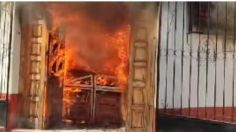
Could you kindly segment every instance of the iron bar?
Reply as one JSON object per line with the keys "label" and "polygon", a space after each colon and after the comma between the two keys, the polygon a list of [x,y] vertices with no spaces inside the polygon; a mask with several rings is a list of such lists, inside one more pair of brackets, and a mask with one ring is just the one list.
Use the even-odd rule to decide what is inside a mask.
{"label": "iron bar", "polygon": [[174,104],[175,102],[175,98],[174,100],[175,96],[175,67],[176,69],[175,65],[176,61],[175,62],[176,58],[176,38],[177,40],[176,35],[176,25],[177,27],[176,23],[177,25],[176,19],[177,21],[177,2],[175,2],[175,15],[174,30],[174,47],[173,58],[174,56],[173,65],[173,81],[172,79],[173,83],[173,94],[172,98],[173,106],[173,112],[175,108]]}
{"label": "iron bar", "polygon": [[185,29],[184,26],[185,28],[185,2],[183,2],[183,25],[182,29],[183,27],[182,36],[182,45],[181,49],[182,47],[181,55],[181,59],[182,57],[181,62],[181,100],[180,104],[181,110],[181,115],[183,113],[182,108],[183,110],[183,71],[184,73],[183,69],[184,55],[184,41],[185,43],[184,39],[185,31],[184,33]]}
{"label": "iron bar", "polygon": [[[0,48],[1,57],[0,55],[1,59],[0,60],[1,62],[0,65],[1,63],[0,67],[2,71],[3,63],[3,58],[2,60],[3,56],[2,54],[3,52],[3,37],[0,38],[0,42],[1,50]],[[0,78],[0,91],[2,91],[2,86],[3,88],[2,83],[2,73],[0,76],[1,80]],[[2,19],[2,13],[1,13],[0,14],[0,28],[1,30],[1,26],[3,22]],[[0,13],[1,11],[2,10],[2,6],[0,2]],[[3,31],[0,32],[1,34]]]}
{"label": "iron bar", "polygon": [[236,9],[236,5],[234,2],[234,24],[233,29],[234,27],[233,40],[233,47],[234,45],[233,54],[233,72],[232,87],[232,113],[231,117],[232,115],[231,119],[232,118],[231,120],[233,123],[234,119],[234,94],[235,88],[234,90],[235,85],[234,80],[235,82],[235,30],[236,24],[235,26],[236,20],[236,15],[235,10],[236,12],[235,7]]}
{"label": "iron bar", "polygon": [[[191,93],[192,85],[191,87],[192,83],[192,36],[189,37],[191,37],[190,40],[190,56],[189,54],[190,59],[189,72],[189,94],[188,98],[189,96],[188,103],[188,108],[189,106],[188,111],[190,116],[191,112]],[[191,26],[193,22],[192,23],[193,18],[192,17],[192,13],[191,8],[192,10],[192,4],[190,4],[190,22]]]}
{"label": "iron bar", "polygon": [[169,1],[168,3],[168,7],[167,10],[168,8],[167,17],[167,32],[166,36],[167,34],[166,47],[166,71],[165,86],[165,99],[164,108],[164,112],[166,112],[167,106],[167,90],[168,86],[167,88],[168,80],[168,49],[169,51],[168,46],[169,40],[168,42],[169,38]]}
{"label": "iron bar", "polygon": [[207,101],[208,87],[208,66],[209,52],[209,29],[210,17],[209,6],[209,2],[207,2],[207,10],[208,14],[207,12],[208,15],[207,20],[208,18],[207,25],[207,41],[206,45],[207,43],[206,58],[206,86],[205,101],[205,117],[207,117]]}
{"label": "iron bar", "polygon": [[[11,10],[10,13],[10,29],[9,40],[8,51],[9,49],[8,56],[8,60],[7,75],[7,81],[6,94],[7,110],[6,109],[7,113],[9,113],[9,94],[10,78],[10,74],[11,60],[11,56],[12,42],[13,22],[13,17],[14,17],[13,15],[14,11],[13,13],[14,7],[14,3],[11,3],[10,10]],[[8,124],[9,126],[8,122],[9,114],[7,114],[6,119],[6,127],[7,129],[9,128]]]}
{"label": "iron bar", "polygon": [[[198,71],[197,76],[197,118],[199,115],[199,88],[200,76],[199,72],[200,74],[200,39],[201,35],[199,32],[198,38],[199,36],[198,41],[198,47],[197,52],[198,66],[197,65],[198,70],[196,71]],[[198,30],[200,30],[200,15],[201,3],[199,3],[198,12]]]}
{"label": "iron bar", "polygon": [[[162,12],[163,14],[162,8],[163,4],[161,2],[159,8],[160,14],[158,22],[159,20],[159,29],[158,33],[159,32],[157,44],[157,51],[158,49],[157,55],[157,59],[156,72],[157,70],[156,77],[156,86],[158,87],[157,89],[157,93],[158,91],[156,98],[156,105],[158,108],[159,99],[160,95],[159,97],[160,89],[159,85],[160,83],[160,68],[161,60],[160,62],[161,58],[160,60],[161,53],[159,52],[161,49],[161,39],[162,35],[160,34],[162,34],[161,30],[162,24]],[[155,115],[155,120],[158,120],[158,115],[159,111],[157,109],[157,113]]]}
{"label": "iron bar", "polygon": [[226,16],[225,25],[224,40],[224,79],[223,94],[223,110],[222,115],[223,113],[223,117],[224,119],[225,109],[225,80],[226,82],[225,78],[226,74],[225,76],[226,69],[225,71],[226,59],[226,42],[227,28],[227,3],[225,3],[225,18]]}
{"label": "iron bar", "polygon": [[[2,72],[0,82],[1,88],[1,92],[4,92],[5,85],[4,84],[3,78],[5,78],[3,73],[4,65],[5,49],[6,51],[5,44],[5,37],[2,38],[1,46],[2,44],[1,49],[2,49],[1,58],[1,68]],[[3,34],[1,35],[5,35],[6,33],[6,29],[7,31],[6,26],[6,19],[7,15],[5,11],[4,12],[4,19],[3,20],[5,21],[2,21],[3,25]]]}
{"label": "iron bar", "polygon": [[218,43],[218,5],[217,3],[216,10],[216,30],[215,34],[216,38],[215,36],[216,40],[215,49],[215,75],[214,90],[214,119],[216,119],[216,98],[217,90],[216,92],[217,88],[216,90],[217,86],[216,87],[217,83],[217,63],[218,49],[217,51]]}

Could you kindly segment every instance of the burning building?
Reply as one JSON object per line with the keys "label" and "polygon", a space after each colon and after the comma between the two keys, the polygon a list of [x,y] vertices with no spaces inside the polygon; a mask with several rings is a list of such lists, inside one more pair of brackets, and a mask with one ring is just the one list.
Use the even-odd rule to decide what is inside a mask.
{"label": "burning building", "polygon": [[1,95],[3,102],[6,102],[6,109],[7,113],[5,126],[10,129],[14,128],[37,129],[108,129],[127,131],[155,131],[156,82],[155,80],[156,76],[155,68],[156,62],[156,52],[159,35],[157,33],[159,26],[159,3],[87,3],[79,2],[75,3],[69,2],[61,3],[57,2],[47,3],[1,3],[1,20],[0,34],[4,39],[0,40],[0,44],[6,51],[2,50],[1,57],[6,56],[2,64],[6,64],[1,67],[1,77],[6,78],[1,84],[3,89]]}

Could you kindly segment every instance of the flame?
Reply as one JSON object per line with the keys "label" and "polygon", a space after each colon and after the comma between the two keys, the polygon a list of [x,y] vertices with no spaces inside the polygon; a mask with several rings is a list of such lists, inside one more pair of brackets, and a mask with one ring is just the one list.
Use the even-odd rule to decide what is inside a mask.
{"label": "flame", "polygon": [[[91,15],[86,14],[86,7],[80,9],[84,11],[77,10],[76,5],[74,4],[66,5],[55,3],[49,3],[46,7],[51,16],[53,28],[57,28],[59,27],[64,28],[65,32],[65,52],[64,80],[64,84],[68,84],[75,77],[70,72],[74,70],[79,70],[88,71],[97,75],[101,75],[97,77],[96,82],[97,85],[118,85],[121,91],[124,91],[127,86],[128,80],[128,69],[129,49],[130,29],[130,25],[127,19],[115,19],[120,17],[125,18],[121,15],[127,15],[126,10],[113,8],[104,12],[99,14],[109,14],[99,18],[99,16],[92,16],[96,19],[91,19]],[[70,88],[65,87],[63,93],[63,101],[65,109],[63,113],[66,113],[66,108],[70,108],[76,101],[77,93],[81,91],[78,87],[74,88],[68,87]],[[113,76],[117,78],[117,82],[113,82],[107,78],[102,75],[108,75]],[[123,13],[120,15],[112,14],[113,9],[118,11],[114,13]],[[107,17],[111,17],[111,19],[107,19]],[[112,25],[113,22],[116,25]],[[81,6],[78,6],[79,9]]]}

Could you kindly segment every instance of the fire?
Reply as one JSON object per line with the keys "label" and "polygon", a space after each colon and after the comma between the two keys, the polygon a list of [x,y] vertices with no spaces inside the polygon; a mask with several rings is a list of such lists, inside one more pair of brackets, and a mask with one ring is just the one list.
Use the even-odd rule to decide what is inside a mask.
{"label": "fire", "polygon": [[105,85],[105,86],[109,84],[108,80],[102,76],[99,76],[96,80],[96,84],[101,85]]}
{"label": "fire", "polygon": [[[50,3],[45,6],[51,15],[53,28],[64,28],[65,34],[65,60],[64,75],[62,75],[64,78],[64,85],[68,84],[72,79],[76,78],[72,71],[76,70],[87,71],[92,73],[96,75],[101,75],[97,77],[96,82],[97,85],[101,85],[108,86],[117,85],[122,92],[127,87],[128,77],[128,68],[129,50],[130,28],[128,17],[128,12],[124,6],[118,6],[112,3],[106,4],[86,4],[82,3],[76,4]],[[79,88],[73,88],[64,88],[63,95],[63,101],[65,107],[69,107],[74,103],[75,99],[74,97],[77,92],[80,92]],[[113,82],[107,78],[102,75],[107,75],[116,77],[117,82]]]}
{"label": "fire", "polygon": [[117,86],[117,80],[111,77],[106,76],[102,75],[98,75],[96,78],[96,85],[101,86],[108,86],[112,87]]}

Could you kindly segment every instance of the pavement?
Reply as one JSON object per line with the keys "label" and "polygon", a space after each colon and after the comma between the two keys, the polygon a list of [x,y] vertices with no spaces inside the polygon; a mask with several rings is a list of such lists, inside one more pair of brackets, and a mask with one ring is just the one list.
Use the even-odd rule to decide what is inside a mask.
{"label": "pavement", "polygon": [[185,118],[179,117],[160,116],[159,116],[158,121],[158,132],[236,132],[236,124],[231,124],[215,122],[205,121]]}

